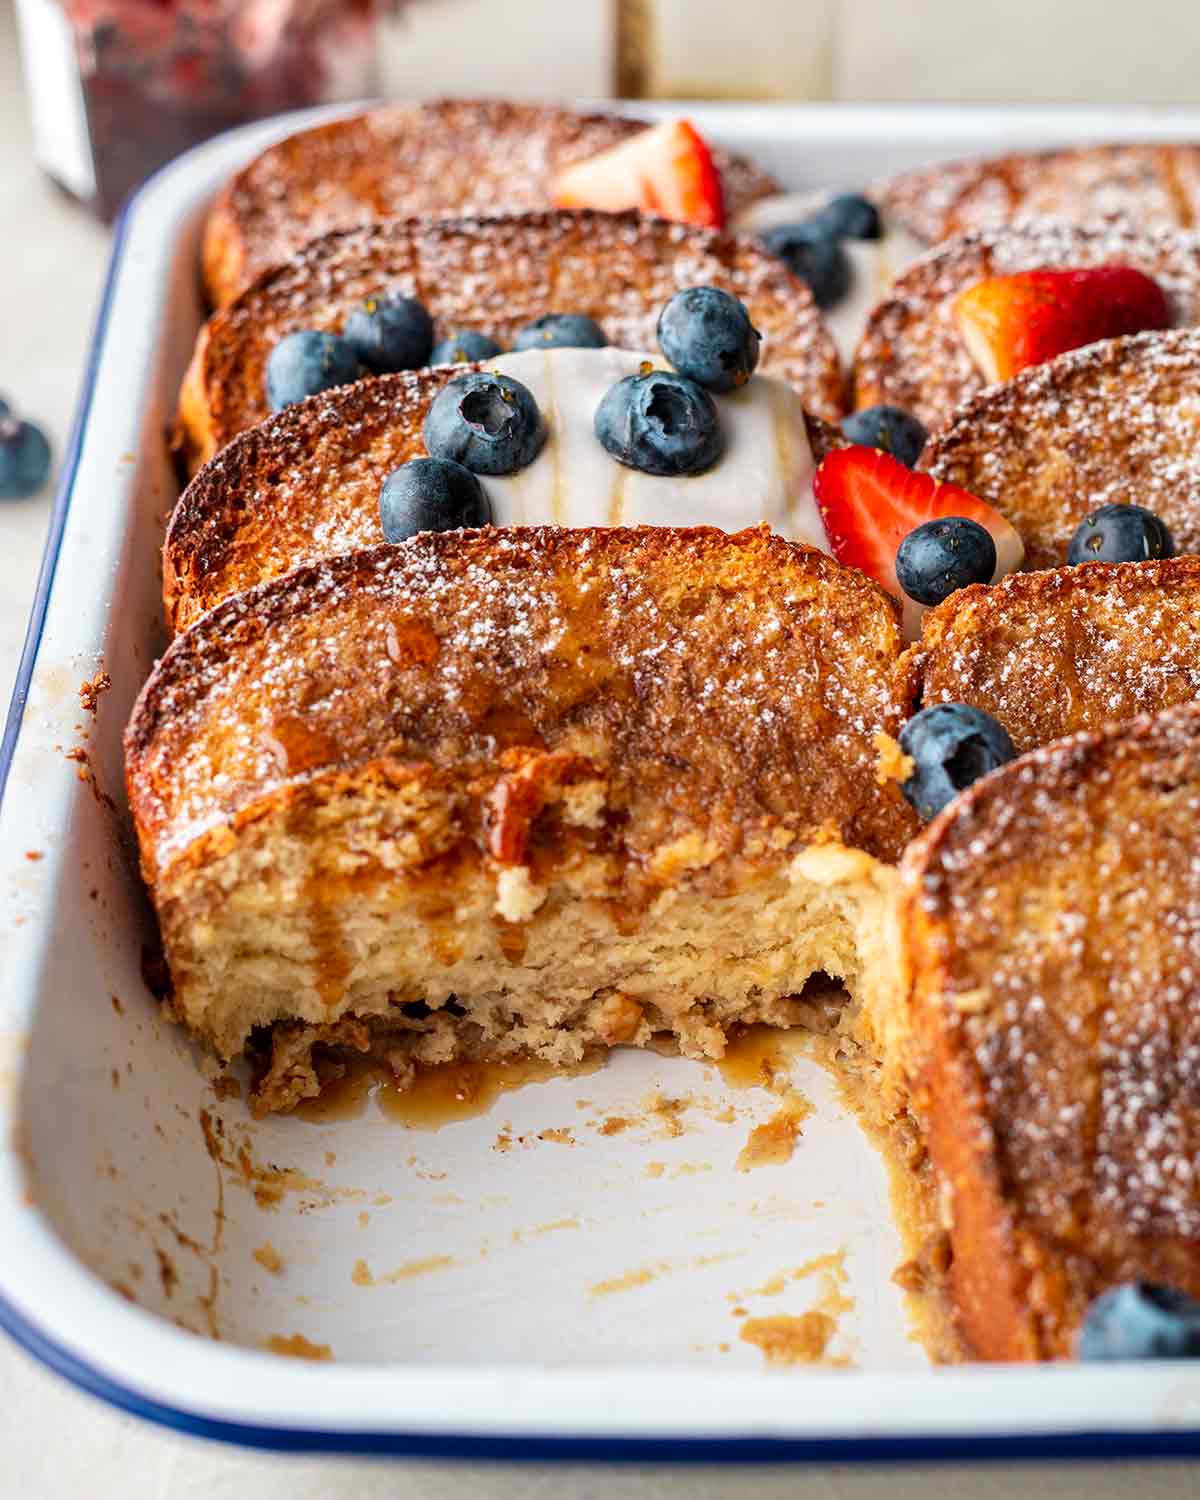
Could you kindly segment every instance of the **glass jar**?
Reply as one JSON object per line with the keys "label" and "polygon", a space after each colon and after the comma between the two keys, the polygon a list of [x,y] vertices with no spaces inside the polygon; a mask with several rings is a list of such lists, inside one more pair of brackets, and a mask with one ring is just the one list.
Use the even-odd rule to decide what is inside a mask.
{"label": "glass jar", "polygon": [[358,98],[374,92],[378,0],[16,0],[37,159],[53,179],[104,218],[111,219],[128,193],[161,165],[190,146],[231,127],[291,109]]}

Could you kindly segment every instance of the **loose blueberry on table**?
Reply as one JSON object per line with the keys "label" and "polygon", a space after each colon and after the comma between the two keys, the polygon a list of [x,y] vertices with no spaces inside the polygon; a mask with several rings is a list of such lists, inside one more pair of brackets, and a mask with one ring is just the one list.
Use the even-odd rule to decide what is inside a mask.
{"label": "loose blueberry on table", "polygon": [[485,361],[502,353],[500,344],[487,335],[476,331],[464,330],[453,334],[436,344],[430,352],[428,362],[431,366]]}
{"label": "loose blueberry on table", "polygon": [[926,522],[911,531],[900,544],[896,558],[896,575],[901,588],[911,599],[928,606],[937,606],[958,589],[989,582],[995,572],[997,557],[995,543],[986,529],[977,522],[965,517],[950,516]]}
{"label": "loose blueberry on table", "polygon": [[972,782],[1016,757],[1015,747],[1005,728],[985,711],[960,703],[941,703],[922,709],[904,725],[899,738],[900,747],[914,762],[912,773],[900,788],[923,821],[929,821]]}
{"label": "loose blueberry on table", "polygon": [[517,351],[571,347],[599,348],[608,346],[608,339],[598,324],[587,315],[570,313],[550,313],[538,318],[518,331],[513,340],[512,349]]}
{"label": "loose blueberry on table", "polygon": [[45,484],[51,465],[50,446],[45,436],[37,426],[14,416],[7,402],[0,400],[0,500],[20,499],[32,496]]}
{"label": "loose blueberry on table", "polygon": [[347,315],[343,335],[363,365],[373,373],[387,373],[422,367],[429,363],[434,340],[433,321],[425,308],[417,299],[396,295],[388,297],[369,298]]}
{"label": "loose blueberry on table", "polygon": [[266,394],[269,407],[274,413],[314,395],[357,380],[366,373],[350,343],[338,335],[304,329],[285,336],[270,353],[266,369]]}
{"label": "loose blueberry on table", "polygon": [[900,407],[882,403],[856,411],[844,419],[841,425],[843,433],[852,443],[880,449],[898,459],[910,468],[915,466],[927,439],[927,431],[918,419]]}
{"label": "loose blueberry on table", "polygon": [[594,432],[605,449],[622,464],[653,475],[676,476],[701,473],[715,465],[724,451],[724,438],[714,400],[699,383],[672,371],[650,370],[646,373],[625,377],[606,392],[595,413]]}
{"label": "loose blueberry on table", "polygon": [[484,526],[493,520],[490,503],[476,475],[461,464],[444,458],[416,458],[387,475],[380,492],[380,518],[385,541],[398,543],[422,532]]}
{"label": "loose blueberry on table", "polygon": [[426,449],[431,457],[453,460],[477,474],[497,476],[514,473],[528,466],[536,457],[546,440],[546,429],[535,398],[525,385],[511,377],[483,371],[457,375],[440,391],[427,412],[423,432]]}
{"label": "loose blueberry on table", "polygon": [[761,341],[742,302],[727,292],[709,285],[679,291],[664,307],[657,323],[657,338],[663,353],[676,370],[713,392],[727,393],[746,383],[758,364]]}
{"label": "loose blueberry on table", "polygon": [[1083,520],[1074,533],[1068,549],[1068,563],[1074,565],[1089,562],[1134,562],[1173,557],[1175,553],[1174,542],[1166,526],[1153,512],[1134,504],[1112,504],[1101,507]]}
{"label": "loose blueberry on table", "polygon": [[1200,1357],[1200,1302],[1173,1287],[1138,1281],[1112,1288],[1093,1301],[1082,1324],[1078,1340],[1078,1355],[1082,1361],[1093,1361]]}

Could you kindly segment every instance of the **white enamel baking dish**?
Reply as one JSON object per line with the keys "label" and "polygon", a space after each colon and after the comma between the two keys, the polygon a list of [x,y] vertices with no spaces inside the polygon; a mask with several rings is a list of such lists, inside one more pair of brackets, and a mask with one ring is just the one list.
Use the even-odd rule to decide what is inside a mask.
{"label": "white enamel baking dish", "polygon": [[[199,216],[222,179],[293,121],[254,127],[200,148],[155,177],[120,224],[0,760],[0,936],[0,1320],[12,1336],[68,1378],[118,1406],[199,1434],[268,1447],[470,1456],[710,1460],[1200,1453],[1200,1366],[930,1369],[910,1333],[891,1273],[900,1256],[882,1168],[816,1066],[797,1060],[796,1082],[818,1106],[789,1164],[739,1174],[733,1164],[750,1128],[774,1107],[762,1090],[729,1093],[712,1069],[652,1055],[619,1054],[604,1070],[503,1095],[488,1115],[423,1133],[390,1121],[375,1109],[320,1125],[293,1118],[251,1123],[239,1098],[218,1098],[186,1039],[158,1016],[140,972],[148,925],[123,807],[120,735],[132,701],[161,645],[156,552],[176,488],[162,438],[200,316],[196,271]],[[951,154],[1102,137],[1200,138],[1200,115],[1058,111],[701,106],[690,112],[712,137],[753,153],[788,185],[853,184],[907,164]],[[738,1333],[744,1316],[804,1313],[821,1296],[821,1276],[800,1276],[769,1296],[770,1280],[828,1254],[840,1255],[849,1299],[832,1348],[855,1368],[770,1370]],[[643,1123],[611,1136],[597,1129],[606,1115],[636,1115],[653,1089],[695,1098],[677,1138]],[[330,1363],[278,1357],[266,1345],[298,1336],[333,1353]],[[77,688],[102,667],[112,677],[94,719],[81,708]],[[495,1150],[501,1127],[511,1127],[512,1150]],[[713,1118],[728,1099],[734,1122]]]}

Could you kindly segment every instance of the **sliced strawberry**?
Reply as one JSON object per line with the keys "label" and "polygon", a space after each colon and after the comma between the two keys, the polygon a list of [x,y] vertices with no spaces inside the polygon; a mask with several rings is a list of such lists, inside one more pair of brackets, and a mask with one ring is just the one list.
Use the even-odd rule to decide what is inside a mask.
{"label": "sliced strawberry", "polygon": [[1161,286],[1140,271],[1123,264],[1077,269],[1039,269],[984,279],[957,295],[953,304],[953,317],[976,365],[990,383],[1005,381],[1027,366],[1039,364],[1069,350],[1104,339],[1145,330],[1166,328],[1171,314]]}
{"label": "sliced strawberry", "polygon": [[708,147],[688,121],[679,119],[645,130],[624,143],[561,170],[553,185],[553,202],[559,208],[589,208],[612,212],[634,209],[669,219],[720,229],[725,221],[722,184]]}
{"label": "sliced strawberry", "polygon": [[1020,535],[995,508],[956,486],[939,483],[927,474],[914,471],[881,450],[852,445],[829,453],[815,473],[813,488],[834,558],[871,576],[904,605],[906,635],[916,635],[924,609],[905,596],[896,578],[895,562],[900,543],[907,534],[926,521],[947,516],[969,517],[989,531],[996,545],[997,563],[992,582],[1019,568],[1025,553]]}

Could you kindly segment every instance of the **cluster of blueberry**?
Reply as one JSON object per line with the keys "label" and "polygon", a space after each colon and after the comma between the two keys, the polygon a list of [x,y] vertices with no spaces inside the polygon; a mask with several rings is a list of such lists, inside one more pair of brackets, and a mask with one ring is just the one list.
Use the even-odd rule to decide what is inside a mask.
{"label": "cluster of blueberry", "polygon": [[[593,418],[597,440],[620,463],[655,476],[680,476],[704,472],[719,460],[725,444],[713,393],[726,394],[746,382],[757,365],[761,340],[741,302],[729,294],[709,286],[678,292],[664,308],[658,323],[659,346],[675,370],[648,369],[618,381],[603,397]],[[545,425],[535,399],[526,386],[511,376],[478,370],[451,379],[431,403],[422,432],[429,458],[413,459],[387,476],[379,500],[384,539],[398,543],[422,531],[488,524],[493,513],[478,476],[500,476],[517,472],[534,461],[546,438]],[[558,323],[595,324],[571,315],[554,315]],[[584,340],[555,339],[559,346]],[[550,346],[527,341],[525,348]]]}
{"label": "cluster of blueberry", "polygon": [[761,239],[768,250],[783,260],[793,272],[808,284],[814,299],[821,308],[833,306],[847,294],[852,282],[852,268],[842,244],[847,239],[874,241],[882,237],[882,224],[877,207],[862,195],[842,194],[833,198],[819,210],[797,223],[778,226],[764,233]]}
{"label": "cluster of blueberry", "polygon": [[42,431],[33,423],[17,418],[6,401],[0,397],[0,499],[18,499],[33,495],[44,485],[50,470],[51,456],[49,443]]}
{"label": "cluster of blueberry", "polygon": [[[462,330],[435,343],[433,319],[419,300],[399,295],[369,298],[347,315],[341,335],[304,329],[285,336],[270,353],[266,370],[266,396],[272,412],[314,395],[372,374],[384,374],[428,366],[475,362],[492,358],[502,352],[500,344],[484,333]],[[560,347],[605,347],[608,341],[603,331],[591,318],[577,314],[550,314],[535,320],[516,334],[513,350]]]}

